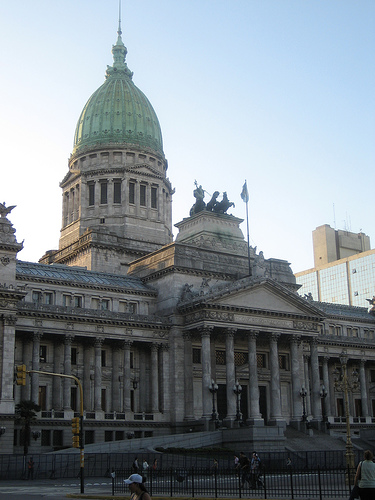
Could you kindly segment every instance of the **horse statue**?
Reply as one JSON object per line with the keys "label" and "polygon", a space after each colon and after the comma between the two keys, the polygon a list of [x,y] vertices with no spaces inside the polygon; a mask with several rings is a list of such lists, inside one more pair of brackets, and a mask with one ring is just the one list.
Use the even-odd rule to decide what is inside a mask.
{"label": "horse statue", "polygon": [[235,204],[234,203],[229,201],[229,200],[225,191],[223,194],[223,199],[219,202],[214,205],[213,210],[215,213],[223,214],[226,213],[229,208],[233,206],[234,208],[235,206]]}

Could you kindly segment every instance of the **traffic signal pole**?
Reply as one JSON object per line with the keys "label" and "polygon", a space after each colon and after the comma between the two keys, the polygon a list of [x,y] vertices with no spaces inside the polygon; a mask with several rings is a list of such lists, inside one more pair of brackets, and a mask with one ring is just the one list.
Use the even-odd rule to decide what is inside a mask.
{"label": "traffic signal pole", "polygon": [[83,421],[83,390],[82,385],[79,379],[72,375],[59,374],[55,373],[36,370],[26,370],[26,365],[20,365],[16,367],[17,378],[16,385],[25,385],[26,381],[25,379],[26,373],[36,373],[64,378],[69,378],[75,380],[79,388],[80,396],[79,438],[80,456],[80,467],[81,489],[81,494],[85,493],[84,492],[84,444]]}

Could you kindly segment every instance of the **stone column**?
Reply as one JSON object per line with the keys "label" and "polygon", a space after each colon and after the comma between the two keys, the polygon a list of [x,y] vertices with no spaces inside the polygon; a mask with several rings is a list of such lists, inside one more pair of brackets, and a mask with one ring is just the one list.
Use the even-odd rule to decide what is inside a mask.
{"label": "stone column", "polygon": [[[70,335],[66,335],[64,339],[64,375],[71,375],[71,344],[73,340],[74,336]],[[64,410],[71,410],[71,387],[72,383],[70,378],[63,378],[63,406]]]}
{"label": "stone column", "polygon": [[185,415],[184,420],[194,420],[194,410],[193,387],[193,368],[192,351],[191,332],[184,332],[183,336],[184,340],[184,391],[185,411]]}
{"label": "stone column", "polygon": [[322,368],[323,384],[325,388],[327,394],[323,403],[325,411],[325,417],[330,417],[331,415],[331,398],[330,381],[328,365],[329,360],[329,356],[324,356],[322,359]]}
{"label": "stone column", "polygon": [[94,351],[95,355],[94,366],[94,410],[98,411],[102,410],[102,400],[101,396],[102,386],[102,377],[101,354],[101,350],[103,343],[104,339],[100,338],[96,338],[94,344]]}
{"label": "stone column", "polygon": [[364,417],[368,417],[369,415],[368,400],[367,392],[367,388],[365,372],[365,363],[366,361],[362,359],[360,362],[359,378],[360,380],[361,401],[362,411],[362,416]]}
{"label": "stone column", "polygon": [[133,343],[130,341],[126,340],[123,342],[124,356],[123,381],[123,411],[126,413],[131,411],[131,380],[130,357],[130,349]]}
{"label": "stone column", "polygon": [[270,340],[270,372],[271,377],[270,386],[270,398],[271,402],[270,415],[270,423],[278,424],[276,422],[282,421],[280,387],[279,355],[278,354],[278,342],[280,335],[278,334],[272,334]]}
{"label": "stone column", "polygon": [[159,412],[159,378],[158,355],[158,344],[154,342],[151,346],[151,405],[151,410],[153,414]]}
{"label": "stone column", "polygon": [[226,388],[227,410],[227,415],[225,421],[230,423],[234,421],[236,417],[236,396],[233,390],[235,383],[235,372],[234,349],[234,336],[237,329],[227,329],[226,334]]}
{"label": "stone column", "polygon": [[260,399],[258,380],[258,367],[257,363],[256,340],[259,334],[259,330],[251,330],[248,335],[248,348],[249,370],[249,387],[250,409],[250,413],[249,418],[247,423],[251,425],[264,425],[264,421],[260,412],[259,397]]}
{"label": "stone column", "polygon": [[305,403],[306,405],[306,416],[312,415],[311,414],[311,407],[310,390],[310,386],[309,365],[309,361],[310,357],[307,353],[303,355],[304,365],[304,386],[307,392]]}
{"label": "stone column", "polygon": [[[54,410],[62,410],[62,382],[63,378],[54,376],[52,379],[52,406]],[[64,349],[64,345],[61,341],[57,340],[54,344],[54,366],[53,371],[56,373],[61,374],[62,372],[63,359]]]}
{"label": "stone column", "polygon": [[[23,344],[23,354],[22,358],[27,370],[32,369],[32,355],[33,345],[31,337],[27,337]],[[31,400],[31,377],[27,375],[26,378],[26,385],[21,387],[21,400]]]}
{"label": "stone column", "polygon": [[202,418],[209,420],[211,416],[211,394],[209,389],[211,382],[211,362],[210,341],[210,337],[213,329],[208,327],[204,327],[200,330],[202,342],[202,407]]}
{"label": "stone column", "polygon": [[121,353],[121,348],[119,344],[114,344],[112,347],[112,403],[110,407],[113,411],[119,412],[121,411],[120,398],[120,378],[119,380],[120,371],[121,359],[120,361]]}
{"label": "stone column", "polygon": [[83,345],[84,352],[83,350],[83,388],[84,410],[87,411],[92,411],[93,407],[92,408],[91,387],[91,373],[92,357],[93,359],[92,352],[92,346],[91,342],[85,342]]}
{"label": "stone column", "polygon": [[[40,370],[40,340],[42,336],[42,333],[36,331],[33,335],[32,363],[32,370]],[[39,404],[39,373],[31,373],[31,399],[35,404]]]}
{"label": "stone column", "polygon": [[170,411],[170,380],[169,357],[169,344],[161,344],[160,348],[161,360],[161,387],[160,404],[161,406],[159,410],[165,414]]}
{"label": "stone column", "polygon": [[311,363],[312,391],[311,398],[312,396],[312,413],[313,419],[317,420],[321,420],[322,416],[321,406],[320,391],[320,380],[319,367],[318,350],[317,341],[315,338],[310,344]]}
{"label": "stone column", "polygon": [[2,361],[1,366],[1,389],[0,412],[3,414],[14,414],[14,398],[13,394],[14,388],[13,384],[14,374],[14,363],[15,341],[15,327],[17,320],[16,315],[6,314],[3,317]]}
{"label": "stone column", "polygon": [[300,375],[301,373],[299,349],[300,343],[300,336],[294,336],[291,340],[291,377],[292,399],[292,419],[296,421],[300,421],[303,412],[301,399],[300,392],[302,384],[301,382]]}

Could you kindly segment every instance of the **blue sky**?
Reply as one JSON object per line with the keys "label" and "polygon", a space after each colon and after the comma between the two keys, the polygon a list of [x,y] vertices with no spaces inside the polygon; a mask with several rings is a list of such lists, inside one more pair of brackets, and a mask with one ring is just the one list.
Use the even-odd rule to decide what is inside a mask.
{"label": "blue sky", "polygon": [[[295,272],[313,267],[311,231],[321,224],[368,234],[374,248],[375,236],[374,207],[375,117],[375,2],[362,0],[149,0],[130,2],[122,0],[122,38],[128,49],[127,64],[134,73],[133,81],[149,98],[158,116],[162,128],[165,153],[169,163],[168,175],[176,191],[173,201],[173,223],[187,217],[192,203],[195,178],[208,192],[225,191],[236,206],[230,213],[245,218],[245,205],[239,197],[245,178],[249,185],[250,242],[267,257],[287,259]],[[111,46],[116,42],[118,0],[99,1],[95,0],[20,0],[0,3],[1,80],[0,88],[3,99],[0,116],[1,160],[0,198],[8,205],[17,205],[10,216],[19,241],[26,240],[19,259],[35,261],[47,250],[57,248],[61,223],[61,190],[58,185],[67,172],[76,122],[87,99],[103,83],[106,66],[112,64]]]}

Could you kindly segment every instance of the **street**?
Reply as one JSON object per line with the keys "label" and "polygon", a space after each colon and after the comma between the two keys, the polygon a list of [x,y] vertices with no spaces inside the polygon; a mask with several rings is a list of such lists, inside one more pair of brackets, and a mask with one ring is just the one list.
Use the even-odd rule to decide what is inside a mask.
{"label": "street", "polygon": [[[32,481],[22,480],[17,481],[13,480],[4,480],[0,481],[0,499],[23,500],[37,500],[41,499],[46,500],[59,500],[66,499],[66,494],[80,494],[80,479],[65,478],[67,479],[49,480],[44,479]],[[98,478],[88,478],[85,482],[85,494],[100,495],[111,495],[112,491],[112,484],[110,479]]]}

